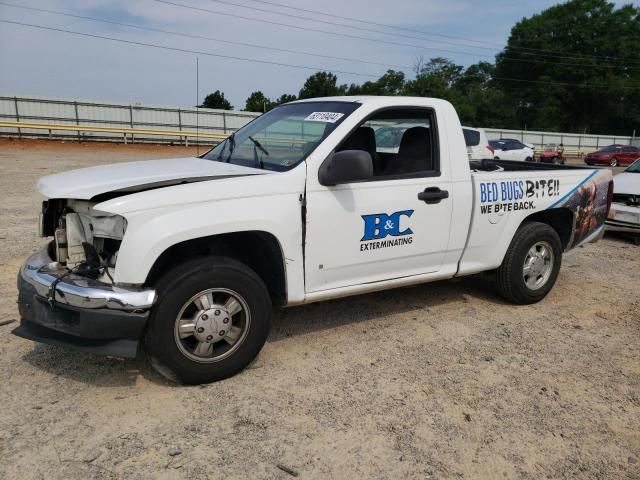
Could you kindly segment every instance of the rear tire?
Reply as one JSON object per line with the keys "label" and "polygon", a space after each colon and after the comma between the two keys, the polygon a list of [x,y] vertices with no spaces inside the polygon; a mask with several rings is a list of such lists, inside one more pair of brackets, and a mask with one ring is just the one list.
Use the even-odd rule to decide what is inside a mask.
{"label": "rear tire", "polygon": [[188,261],[166,273],[157,284],[158,302],[154,305],[144,339],[144,346],[153,366],[160,374],[173,381],[186,384],[196,384],[209,383],[229,377],[241,371],[256,357],[267,339],[271,327],[272,305],[268,290],[258,275],[244,264],[227,257],[207,256]]}
{"label": "rear tire", "polygon": [[560,239],[556,231],[548,225],[540,222],[527,222],[519,228],[513,238],[502,263],[496,273],[496,288],[499,294],[507,300],[517,304],[530,304],[535,303],[543,299],[551,289],[555,283],[560,270],[562,254],[562,248]]}

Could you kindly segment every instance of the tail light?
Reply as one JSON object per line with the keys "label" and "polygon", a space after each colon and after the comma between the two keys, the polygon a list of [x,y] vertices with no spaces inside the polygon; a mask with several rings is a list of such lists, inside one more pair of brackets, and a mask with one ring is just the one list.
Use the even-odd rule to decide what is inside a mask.
{"label": "tail light", "polygon": [[605,218],[608,218],[611,207],[613,196],[614,184],[613,180],[611,180],[608,185],[607,200],[607,206]]}
{"label": "tail light", "polygon": [[487,145],[486,147],[493,155],[495,151],[495,148],[489,145]]}

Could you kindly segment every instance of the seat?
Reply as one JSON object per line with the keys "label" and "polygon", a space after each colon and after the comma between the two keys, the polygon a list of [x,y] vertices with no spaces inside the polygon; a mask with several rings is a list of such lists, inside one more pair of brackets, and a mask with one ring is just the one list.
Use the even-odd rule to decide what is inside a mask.
{"label": "seat", "polygon": [[380,172],[380,162],[376,150],[375,132],[372,127],[361,126],[356,129],[346,140],[339,149],[339,151],[350,150],[362,150],[367,152],[371,155],[375,172]]}
{"label": "seat", "polygon": [[390,162],[385,171],[385,175],[395,175],[411,173],[433,169],[431,149],[431,136],[428,128],[419,126],[407,129],[403,135],[399,147],[398,153],[396,158]]}

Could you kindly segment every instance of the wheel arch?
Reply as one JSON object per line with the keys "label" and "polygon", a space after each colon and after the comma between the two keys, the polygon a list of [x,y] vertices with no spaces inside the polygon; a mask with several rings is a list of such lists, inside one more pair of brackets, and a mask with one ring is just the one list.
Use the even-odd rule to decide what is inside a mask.
{"label": "wheel arch", "polygon": [[518,228],[520,228],[525,224],[531,222],[538,222],[547,224],[555,230],[560,239],[563,250],[567,249],[573,236],[574,230],[574,216],[571,210],[565,207],[561,207],[536,212],[524,218]]}
{"label": "wheel arch", "polygon": [[243,263],[256,272],[268,289],[275,307],[286,305],[288,296],[287,292],[285,259],[282,247],[277,238],[272,233],[256,230],[218,234],[186,240],[175,244],[163,251],[154,262],[145,281],[146,285],[153,286],[167,271],[185,261],[214,254],[230,257]]}

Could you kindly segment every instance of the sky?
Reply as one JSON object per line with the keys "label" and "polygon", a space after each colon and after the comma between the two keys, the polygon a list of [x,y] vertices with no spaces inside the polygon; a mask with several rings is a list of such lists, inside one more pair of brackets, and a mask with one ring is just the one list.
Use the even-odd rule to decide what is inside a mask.
{"label": "sky", "polygon": [[[259,89],[272,99],[284,93],[297,94],[307,77],[318,70],[338,71],[338,83],[359,83],[377,78],[389,68],[405,71],[409,77],[418,58],[446,57],[464,66],[483,60],[491,61],[505,43],[513,24],[556,3],[552,0],[395,0],[269,0],[265,2],[250,0],[165,0],[172,4],[154,0],[0,0],[0,19],[197,52],[177,52],[0,22],[0,95],[13,94],[49,96],[162,105],[192,106],[210,92],[221,89],[237,110],[241,110],[250,93]],[[26,6],[208,38],[192,38],[18,8],[6,4]],[[284,8],[273,3],[296,7],[449,37],[433,36]],[[225,43],[209,38],[344,58],[334,59]],[[218,57],[214,55],[238,57],[310,68],[296,68]],[[196,93],[196,57],[199,65],[198,97]],[[310,19],[347,25],[331,25]],[[292,18],[275,12],[307,18]],[[376,64],[356,62],[362,60]]]}

